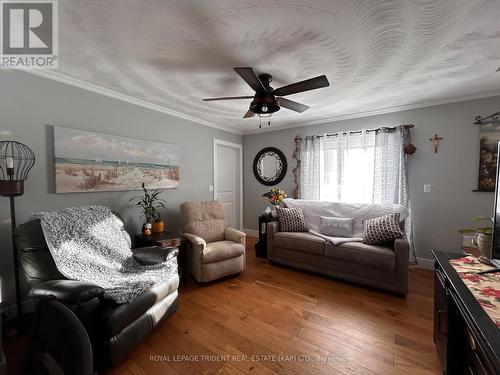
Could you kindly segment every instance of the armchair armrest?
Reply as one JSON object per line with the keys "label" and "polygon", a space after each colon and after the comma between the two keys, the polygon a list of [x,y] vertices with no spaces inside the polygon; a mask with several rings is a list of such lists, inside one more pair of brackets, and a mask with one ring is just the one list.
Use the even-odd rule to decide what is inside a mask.
{"label": "armchair armrest", "polygon": [[188,233],[184,233],[183,236],[188,242],[188,259],[190,271],[194,275],[197,280],[202,280],[202,262],[203,252],[206,246],[206,241],[202,238],[198,236]]}
{"label": "armchair armrest", "polygon": [[194,246],[201,246],[203,249],[206,245],[206,241],[202,238],[193,234],[185,233],[182,235]]}
{"label": "armchair armrest", "polygon": [[227,227],[226,229],[225,227],[224,235],[225,239],[231,241],[245,245],[246,234],[245,233],[235,229],[231,227]]}
{"label": "armchair armrest", "polygon": [[177,256],[179,251],[176,247],[172,247],[164,248],[157,246],[151,247],[144,247],[132,249],[133,257],[142,265],[152,265],[165,262]]}
{"label": "armchair armrest", "polygon": [[100,298],[104,293],[104,289],[94,284],[73,280],[68,280],[64,279],[62,280],[51,280],[40,283],[33,287],[30,292],[31,297],[39,298],[53,295],[60,303],[68,304],[80,304],[95,298]]}

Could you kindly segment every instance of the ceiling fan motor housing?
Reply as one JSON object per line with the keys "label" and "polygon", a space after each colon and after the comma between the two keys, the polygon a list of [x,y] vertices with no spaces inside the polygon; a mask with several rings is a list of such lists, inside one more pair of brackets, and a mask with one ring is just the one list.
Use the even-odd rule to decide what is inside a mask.
{"label": "ceiling fan motor housing", "polygon": [[274,95],[270,94],[256,94],[253,100],[250,105],[250,110],[257,114],[263,114],[274,113],[281,109],[280,108],[279,104]]}

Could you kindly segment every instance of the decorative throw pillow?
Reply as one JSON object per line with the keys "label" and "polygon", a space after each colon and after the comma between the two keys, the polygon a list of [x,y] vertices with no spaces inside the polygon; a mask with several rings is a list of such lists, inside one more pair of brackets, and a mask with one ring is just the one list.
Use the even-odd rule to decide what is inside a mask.
{"label": "decorative throw pillow", "polygon": [[280,230],[284,232],[307,232],[309,229],[306,224],[302,209],[298,208],[283,208],[277,207],[278,217],[279,218]]}
{"label": "decorative throw pillow", "polygon": [[336,237],[352,237],[353,231],[353,225],[354,219],[352,218],[328,217],[322,216],[320,218],[320,233],[327,236]]}
{"label": "decorative throw pillow", "polygon": [[364,228],[363,233],[363,242],[367,244],[379,244],[398,238],[403,237],[404,234],[399,224],[400,218],[400,213],[395,213],[366,220],[363,223]]}

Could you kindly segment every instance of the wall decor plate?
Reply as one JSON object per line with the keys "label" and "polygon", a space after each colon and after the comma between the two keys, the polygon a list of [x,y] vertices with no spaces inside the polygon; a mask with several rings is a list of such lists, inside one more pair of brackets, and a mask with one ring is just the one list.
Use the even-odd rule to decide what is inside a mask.
{"label": "wall decor plate", "polygon": [[177,145],[111,135],[88,131],[55,126],[54,131],[55,181],[56,193],[111,191],[139,190],[143,181],[148,189],[165,189],[179,187],[179,151]]}

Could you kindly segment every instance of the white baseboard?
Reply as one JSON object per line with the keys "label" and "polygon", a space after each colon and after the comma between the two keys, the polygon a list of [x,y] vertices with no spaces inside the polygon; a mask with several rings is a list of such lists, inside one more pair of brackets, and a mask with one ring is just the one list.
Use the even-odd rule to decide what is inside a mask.
{"label": "white baseboard", "polygon": [[422,268],[432,270],[434,270],[434,260],[432,259],[423,258],[417,257],[417,265],[415,266]]}
{"label": "white baseboard", "polygon": [[259,232],[256,230],[247,229],[243,229],[243,232],[247,234],[247,236],[252,237],[258,238],[259,236]]}

